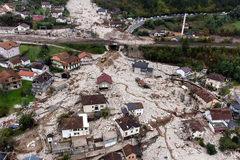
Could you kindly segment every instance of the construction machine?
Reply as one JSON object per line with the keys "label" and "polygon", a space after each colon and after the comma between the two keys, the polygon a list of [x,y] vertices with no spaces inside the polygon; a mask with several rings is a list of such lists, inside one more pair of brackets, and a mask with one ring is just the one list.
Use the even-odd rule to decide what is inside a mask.
{"label": "construction machine", "polygon": [[102,63],[106,61],[106,56],[104,55],[101,59],[101,61]]}

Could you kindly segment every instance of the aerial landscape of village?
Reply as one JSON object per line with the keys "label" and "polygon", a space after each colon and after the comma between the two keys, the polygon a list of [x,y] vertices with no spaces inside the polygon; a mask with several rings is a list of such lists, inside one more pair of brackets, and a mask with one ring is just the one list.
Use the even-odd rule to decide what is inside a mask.
{"label": "aerial landscape of village", "polygon": [[0,0],[0,154],[0,160],[163,160],[240,160],[240,27],[240,0],[234,0]]}

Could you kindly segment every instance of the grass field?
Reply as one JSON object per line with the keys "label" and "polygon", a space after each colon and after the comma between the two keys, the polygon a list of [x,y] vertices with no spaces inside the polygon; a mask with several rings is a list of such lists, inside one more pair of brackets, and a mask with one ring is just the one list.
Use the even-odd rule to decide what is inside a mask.
{"label": "grass field", "polygon": [[176,27],[177,27],[174,23],[170,22],[165,22],[166,26],[171,30],[172,30]]}
{"label": "grass field", "polygon": [[[30,60],[32,62],[36,60],[34,59],[43,59],[37,55],[39,54],[41,50],[41,46],[24,45],[21,45],[20,48],[20,52],[21,54],[26,51],[29,50],[26,55]],[[48,52],[47,50],[45,54],[47,58],[49,56],[51,55],[54,54],[61,52],[65,52],[63,51],[67,52],[70,50],[66,49],[63,49],[51,46],[48,46],[49,50]]]}
{"label": "grass field", "polygon": [[87,52],[93,54],[103,54],[106,50],[105,46],[100,44],[88,44],[72,43],[60,43],[56,45],[67,47],[81,51]]}
{"label": "grass field", "polygon": [[30,81],[22,80],[22,83],[23,87],[19,89],[10,91],[5,93],[6,94],[0,94],[0,107],[2,107],[8,110],[9,110],[15,106],[13,105],[19,104],[21,103],[21,99],[23,98],[21,95],[22,90],[27,96],[26,98],[30,101],[28,102],[30,102],[34,100],[34,96],[32,95],[30,91],[31,87],[31,83]]}
{"label": "grass field", "polygon": [[234,25],[236,29],[240,29],[240,21],[236,21],[236,22],[232,24]]}

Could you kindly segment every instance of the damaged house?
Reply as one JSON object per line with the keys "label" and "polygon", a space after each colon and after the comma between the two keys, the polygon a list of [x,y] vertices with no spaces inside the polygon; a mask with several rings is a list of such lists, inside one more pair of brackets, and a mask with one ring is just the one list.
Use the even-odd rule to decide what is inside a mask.
{"label": "damaged house", "polygon": [[90,112],[96,112],[100,111],[107,106],[107,101],[103,94],[102,96],[101,94],[99,95],[82,95],[81,98],[82,103],[83,107],[83,110],[85,113]]}
{"label": "damaged house", "polygon": [[219,102],[212,94],[207,91],[203,89],[197,88],[196,87],[193,91],[193,95],[196,99],[197,98],[198,101],[205,106],[207,107],[205,108],[213,108],[213,107],[216,103],[220,103]]}

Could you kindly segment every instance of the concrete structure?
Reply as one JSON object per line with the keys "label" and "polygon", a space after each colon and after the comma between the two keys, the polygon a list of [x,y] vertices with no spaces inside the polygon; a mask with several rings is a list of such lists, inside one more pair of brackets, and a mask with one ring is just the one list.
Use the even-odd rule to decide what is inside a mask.
{"label": "concrete structure", "polygon": [[82,95],[81,98],[83,107],[83,111],[86,113],[87,112],[93,112],[100,111],[104,108],[107,107],[107,101],[105,97],[103,96],[105,95]]}
{"label": "concrete structure", "polygon": [[116,144],[118,139],[117,132],[115,131],[107,131],[109,132],[104,132],[103,135],[103,142],[105,147],[108,147]]}
{"label": "concrete structure", "polygon": [[19,77],[20,75],[23,80],[33,81],[35,77],[37,74],[35,73],[30,71],[26,71],[20,70],[18,73]]}
{"label": "concrete structure", "polygon": [[120,134],[121,134],[123,138],[130,136],[132,136],[139,133],[140,131],[140,125],[131,114],[129,117],[126,117],[118,119],[115,120],[117,124],[118,129],[119,127]]}
{"label": "concrete structure", "polygon": [[229,122],[232,118],[231,110],[228,108],[214,108],[216,109],[211,109],[205,112],[204,115],[208,121],[209,122],[208,124],[210,128],[213,132],[217,131],[221,131],[229,129],[228,128],[228,124]]}
{"label": "concrete structure", "polygon": [[223,83],[226,78],[226,77],[220,75],[215,73],[210,73],[207,77],[205,84],[208,85],[210,85],[217,89],[222,87]]}
{"label": "concrete structure", "polygon": [[88,145],[86,137],[72,137],[72,146],[73,154],[77,154],[82,153],[88,151]]}
{"label": "concrete structure", "polygon": [[92,63],[92,59],[93,59],[91,55],[91,54],[84,52],[82,52],[82,53],[78,55],[79,60],[80,58],[81,65],[93,64]]}
{"label": "concrete structure", "polygon": [[81,68],[80,67],[80,59],[77,57],[73,55],[70,56],[69,54],[65,52],[60,52],[62,53],[58,53],[51,56],[51,59],[53,67],[64,69],[70,71],[77,69]]}
{"label": "concrete structure", "polygon": [[63,89],[67,87],[67,85],[66,81],[54,81],[52,85],[52,86],[56,92],[57,91],[58,91]]}
{"label": "concrete structure", "polygon": [[108,75],[104,73],[102,75],[97,78],[97,81],[98,89],[111,89],[112,87],[112,80],[111,76]]}
{"label": "concrete structure", "polygon": [[42,93],[46,91],[48,87],[50,87],[53,82],[53,77],[52,73],[51,73],[48,71],[45,72],[35,77],[33,81],[32,82],[32,88],[31,90],[34,94],[40,92],[38,93]]}
{"label": "concrete structure", "polygon": [[18,74],[8,70],[3,70],[0,74],[0,88],[4,90],[11,90],[18,89],[22,87],[21,77]]}
{"label": "concrete structure", "polygon": [[198,120],[193,119],[189,120],[186,120],[182,121],[181,127],[180,127],[182,138],[185,140],[189,140],[197,138],[203,138],[205,131],[205,130],[200,121]]}
{"label": "concrete structure", "polygon": [[127,103],[126,105],[127,107],[126,108],[128,112],[129,113],[133,114],[135,116],[139,116],[143,114],[143,107],[142,103]]}
{"label": "concrete structure", "polygon": [[0,42],[0,55],[1,55],[5,58],[9,58],[7,59],[20,55],[19,49],[19,45],[11,41],[7,41],[3,42]]}
{"label": "concrete structure", "polygon": [[40,158],[33,156],[28,156],[30,157],[26,157],[22,160],[42,160]]}
{"label": "concrete structure", "polygon": [[190,74],[192,69],[188,67],[182,67],[178,69],[177,70],[176,72],[181,75],[181,77],[185,78],[186,77]]}
{"label": "concrete structure", "polygon": [[61,121],[59,125],[59,130],[62,134],[63,139],[64,138],[68,138],[70,137],[77,136],[88,135],[90,131],[89,130],[89,125],[87,117],[87,114],[78,114],[78,117],[64,118]]}
{"label": "concrete structure", "polygon": [[220,103],[219,102],[212,94],[207,91],[203,89],[197,88],[196,87],[193,91],[193,96],[197,98],[199,102],[205,106],[207,107],[205,108],[213,108],[213,107],[216,103]]}
{"label": "concrete structure", "polygon": [[137,61],[139,62],[135,62],[132,64],[133,70],[134,73],[141,74],[149,76],[152,76],[153,70],[153,68],[149,68],[148,65],[150,64],[145,61]]}

